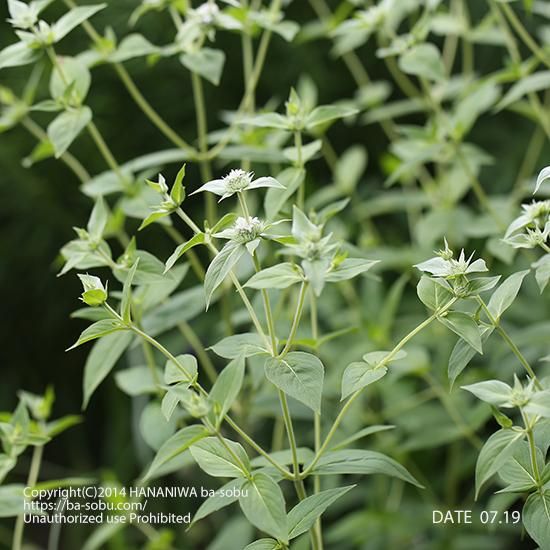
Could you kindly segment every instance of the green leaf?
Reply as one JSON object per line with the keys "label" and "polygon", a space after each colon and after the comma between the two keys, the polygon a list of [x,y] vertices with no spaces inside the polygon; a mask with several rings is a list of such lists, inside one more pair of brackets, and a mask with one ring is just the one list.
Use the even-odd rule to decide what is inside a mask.
{"label": "green leaf", "polygon": [[246,251],[246,249],[244,245],[229,241],[214,258],[208,268],[205,277],[204,286],[206,297],[206,304],[207,310],[213,293],[224,280]]}
{"label": "green leaf", "polygon": [[269,188],[265,196],[264,205],[266,213],[268,219],[274,219],[290,198],[304,182],[305,176],[305,170],[292,167],[284,170],[277,175],[277,180],[284,185],[285,189]]}
{"label": "green leaf", "polygon": [[63,76],[62,77],[59,70],[53,70],[50,79],[50,93],[53,99],[58,100],[63,98],[69,88],[71,89],[70,98],[72,99],[76,96],[78,103],[82,103],[85,99],[88,93],[91,83],[91,75],[89,70],[85,64],[81,59],[70,57],[58,57],[57,62],[61,68]]}
{"label": "green leaf", "polygon": [[82,547],[82,550],[99,550],[105,547],[106,544],[119,532],[126,528],[128,524],[122,523],[106,523],[93,530]]}
{"label": "green leaf", "polygon": [[106,336],[114,332],[122,330],[128,330],[126,326],[119,321],[114,319],[103,319],[91,325],[82,332],[76,343],[69,347],[66,351],[71,350],[83,344],[92,340]]}
{"label": "green leaf", "polygon": [[109,212],[104,200],[100,195],[97,199],[95,203],[87,225],[87,231],[92,241],[99,241],[102,237],[109,218]]}
{"label": "green leaf", "polygon": [[313,525],[318,517],[320,517],[331,504],[355,486],[350,486],[326,490],[313,495],[306,498],[297,504],[288,514],[288,519],[289,539],[292,539],[308,531]]}
{"label": "green leaf", "polygon": [[430,43],[415,45],[400,57],[398,63],[399,67],[403,72],[438,82],[445,80],[445,68],[439,51],[436,46]]}
{"label": "green leaf", "polygon": [[216,491],[215,495],[207,498],[198,509],[193,518],[191,525],[217,511],[235,502],[239,499],[239,492],[246,480],[242,479],[234,479],[229,482]]}
{"label": "green leaf", "polygon": [[144,481],[149,478],[165,464],[197,443],[208,436],[208,431],[203,425],[192,425],[181,429],[168,439],[159,449],[147,473],[144,477]]}
{"label": "green leaf", "polygon": [[548,89],[550,86],[550,71],[541,71],[521,78],[515,83],[496,106],[496,110],[499,111],[507,107],[511,104],[519,100],[524,96],[539,91]]}
{"label": "green leaf", "polygon": [[214,411],[216,416],[216,425],[219,426],[238,395],[241,389],[244,377],[245,367],[245,360],[243,356],[239,356],[231,361],[223,370],[212,387],[209,396],[210,401],[215,405]]}
{"label": "green leaf", "polygon": [[362,429],[350,436],[341,441],[337,442],[330,450],[338,450],[344,448],[348,446],[352,443],[367,436],[383,431],[394,429],[396,427],[393,425],[373,425]]}
{"label": "green leaf", "polygon": [[305,123],[305,127],[309,130],[319,125],[338,119],[347,117],[359,113],[358,109],[337,105],[324,105],[315,108],[306,119]]}
{"label": "green leaf", "polygon": [[[190,447],[191,453],[201,469],[211,476],[216,477],[221,477],[238,478],[245,477],[250,467],[249,459],[244,449],[240,444],[224,438],[225,446],[217,437],[209,437]],[[226,447],[226,444],[231,449],[230,453]]]}
{"label": "green leaf", "polygon": [[86,408],[93,393],[111,371],[119,359],[131,343],[133,335],[129,332],[125,331],[107,335],[95,344],[87,358],[84,369],[83,390],[83,408]]}
{"label": "green leaf", "polygon": [[36,60],[40,53],[39,51],[32,49],[24,42],[18,42],[7,47],[0,51],[0,69],[1,69],[26,65],[32,63]]}
{"label": "green leaf", "polygon": [[288,532],[287,519],[285,507],[285,501],[281,490],[277,483],[269,476],[261,472],[257,472],[251,480],[246,482],[243,486],[243,490],[248,490],[248,496],[239,498],[239,503],[243,512],[248,520],[256,527],[260,530],[284,542],[288,542]]}
{"label": "green leaf", "polygon": [[286,147],[283,151],[284,156],[293,163],[297,163],[300,158],[303,164],[308,162],[315,157],[322,148],[322,140],[319,139],[303,145],[299,150],[296,146]]}
{"label": "green leaf", "polygon": [[542,293],[548,284],[550,277],[550,254],[546,254],[532,266],[536,269],[535,273],[535,277],[541,293]]}
{"label": "green leaf", "polygon": [[276,540],[269,538],[263,538],[255,541],[246,546],[244,550],[276,550],[280,548],[279,544]]}
{"label": "green leaf", "polygon": [[401,465],[389,457],[379,452],[355,449],[342,450],[327,452],[319,461],[313,470],[312,474],[324,475],[345,474],[382,474],[387,475],[401,479],[418,487],[422,488],[422,485]]}
{"label": "green leaf", "polygon": [[550,179],[550,166],[548,166],[543,169],[540,172],[537,178],[537,179],[534,192],[535,194],[539,189],[541,185]]}
{"label": "green leaf", "polygon": [[224,338],[210,348],[219,356],[228,359],[233,359],[240,356],[247,357],[263,353],[269,353],[265,346],[265,341],[256,333],[242,333]]}
{"label": "green leaf", "polygon": [[[292,124],[288,118],[278,113],[262,113],[252,116],[244,117],[240,119],[240,124],[248,126],[253,126],[265,128],[284,129],[288,130],[292,128]],[[276,178],[280,181],[280,177]]]}
{"label": "green leaf", "polygon": [[424,275],[421,278],[417,286],[417,294],[420,300],[431,310],[436,310],[447,304],[453,297],[453,295],[448,284],[438,279],[433,279]]}
{"label": "green leaf", "polygon": [[170,196],[173,201],[178,205],[182,203],[185,197],[185,189],[183,185],[183,180],[185,176],[186,167],[185,163],[178,172],[173,186],[171,190]]}
{"label": "green leaf", "polygon": [[49,139],[53,145],[55,150],[55,157],[58,158],[66,152],[69,147],[81,132],[92,120],[92,112],[90,108],[85,105],[77,109],[72,109],[65,111],[57,116],[49,125],[47,129],[47,134]]}
{"label": "green leaf", "polygon": [[390,361],[384,361],[390,352],[386,351],[378,351],[365,354],[363,362],[353,362],[345,369],[342,380],[342,395],[341,400],[343,400],[351,394],[360,389],[382,378],[387,372],[389,363],[403,358],[407,355],[402,349],[395,354]]}
{"label": "green leaf", "polygon": [[[456,343],[450,356],[448,368],[448,375],[451,387],[453,386],[455,381],[477,353],[475,349],[470,346],[466,341],[461,338]],[[481,327],[481,335],[482,345],[486,342],[493,331],[493,327]]]}
{"label": "green leaf", "polygon": [[5,478],[10,471],[15,467],[16,463],[16,459],[5,454],[0,454],[0,484],[2,484]]}
{"label": "green leaf", "polygon": [[158,53],[160,49],[147,40],[144,36],[134,33],[127,36],[121,41],[116,50],[109,57],[109,61],[113,63],[120,63],[132,59]]}
{"label": "green leaf", "polygon": [[546,490],[541,494],[537,492],[530,495],[527,500],[524,506],[522,516],[523,523],[528,533],[532,537],[542,550],[547,550],[550,546],[550,491]]}
{"label": "green leaf", "polygon": [[172,268],[179,258],[192,248],[200,244],[204,244],[205,240],[205,233],[198,233],[189,240],[184,243],[180,244],[174,251],[171,256],[167,260],[165,266],[165,273]]}
{"label": "green leaf", "polygon": [[63,38],[79,25],[107,6],[107,4],[101,4],[99,5],[94,5],[75,7],[61,17],[52,27],[55,42],[59,41]]}
{"label": "green leaf", "polygon": [[288,262],[284,262],[272,267],[264,269],[252,276],[244,286],[256,289],[282,289],[287,288],[292,285],[303,281],[303,276],[299,267],[294,264]]}
{"label": "green leaf", "polygon": [[507,278],[496,290],[491,297],[487,306],[493,317],[498,321],[506,309],[510,307],[518,294],[524,278],[529,272],[529,270],[519,272],[515,273]]}
{"label": "green leaf", "polygon": [[14,517],[24,513],[24,505],[25,501],[24,496],[24,486],[19,484],[8,484],[0,487],[0,518]]}
{"label": "green leaf", "polygon": [[139,257],[138,257],[129,271],[123,286],[123,290],[120,311],[121,309],[121,315],[125,323],[131,323],[131,308],[132,302],[131,289],[134,278],[138,267],[139,261]]}
{"label": "green leaf", "polygon": [[139,232],[151,224],[165,217],[170,215],[170,212],[166,210],[157,210],[150,213],[143,221],[138,229]]}
{"label": "green leaf", "polygon": [[[150,368],[147,366],[136,366],[119,371],[115,375],[115,380],[118,387],[126,394],[132,396],[137,396],[147,394],[155,394],[158,388]],[[161,378],[161,372],[157,369],[157,374],[159,381]]]}
{"label": "green leaf", "polygon": [[[529,491],[536,487],[537,482],[532,463],[530,448],[528,442],[522,442],[520,446],[498,471],[499,477],[509,486],[504,490],[507,492],[522,492]],[[536,451],[536,459],[538,470],[541,471],[544,469],[544,459],[542,454],[538,448]]]}
{"label": "green leaf", "polygon": [[368,260],[357,258],[346,258],[332,270],[325,275],[325,281],[330,282],[339,282],[344,280],[348,280],[368,271],[370,269],[379,262],[376,260]]}
{"label": "green leaf", "polygon": [[538,415],[546,418],[550,418],[550,390],[536,391],[527,404],[524,408],[524,411],[530,414],[534,415]]}
{"label": "green leaf", "polygon": [[163,413],[161,405],[155,400],[150,400],[143,409],[139,418],[139,429],[140,433],[147,445],[157,452],[162,446],[176,431],[176,421],[171,419],[167,419]]}
{"label": "green leaf", "polygon": [[320,413],[324,373],[324,366],[316,356],[303,352],[290,352],[282,358],[273,357],[267,359],[265,365],[265,373],[268,380],[285,393],[303,403],[314,411]]}
{"label": "green leaf", "polygon": [[462,386],[463,389],[473,394],[481,400],[496,406],[501,406],[511,400],[512,388],[507,384],[498,380],[490,380],[470,385]]}
{"label": "green leaf", "polygon": [[438,320],[458,335],[479,353],[483,354],[482,347],[480,328],[471,316],[462,312],[450,311],[443,317],[438,317]]}
{"label": "green leaf", "polygon": [[[192,354],[182,354],[175,357],[179,364],[175,364],[173,360],[167,360],[165,364],[164,377],[165,384],[173,384],[182,382],[189,383],[196,379],[198,372],[198,366],[197,359]],[[186,371],[184,373],[180,367],[180,366]]]}
{"label": "green leaf", "polygon": [[475,494],[475,498],[477,498],[483,485],[496,473],[516,450],[524,436],[524,432],[518,432],[508,429],[502,429],[490,436],[480,451],[476,465],[475,480],[476,489]]}
{"label": "green leaf", "polygon": [[183,54],[180,58],[181,63],[192,72],[201,76],[217,87],[220,81],[225,61],[225,53],[221,50],[217,50],[204,47],[196,52]]}

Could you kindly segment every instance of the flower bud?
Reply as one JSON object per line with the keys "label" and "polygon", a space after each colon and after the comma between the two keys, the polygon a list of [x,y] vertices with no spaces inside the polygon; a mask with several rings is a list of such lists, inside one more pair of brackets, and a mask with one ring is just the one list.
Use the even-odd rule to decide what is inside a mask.
{"label": "flower bud", "polygon": [[86,274],[78,274],[79,277],[83,285],[84,291],[81,296],[81,300],[88,305],[92,307],[96,307],[103,304],[107,300],[108,294],[106,289],[100,279],[97,277]]}

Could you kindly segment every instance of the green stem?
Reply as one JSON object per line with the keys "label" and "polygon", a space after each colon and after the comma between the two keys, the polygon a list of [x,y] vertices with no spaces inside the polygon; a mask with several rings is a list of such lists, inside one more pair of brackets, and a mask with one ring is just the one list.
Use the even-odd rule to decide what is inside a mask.
{"label": "green stem", "polygon": [[178,328],[181,333],[186,339],[193,349],[198,357],[211,383],[214,383],[217,378],[217,371],[205,350],[204,346],[199,337],[188,322],[183,321],[178,324]]}
{"label": "green stem", "polygon": [[493,316],[484,300],[479,295],[476,296],[476,300],[484,311],[491,323],[522,365],[528,374],[534,381],[537,388],[542,389],[542,387],[535,373],[529,363],[508,334],[502,327],[500,324],[500,320]]}
{"label": "green stem", "polygon": [[530,451],[530,455],[532,467],[536,482],[537,488],[541,491],[541,476],[538,465],[537,458],[536,447],[533,434],[533,427],[528,420],[523,410],[521,410],[522,419],[523,419],[526,430]]}
{"label": "green stem", "polygon": [[[273,356],[277,356],[277,342],[275,330],[272,310],[267,289],[261,289],[261,293],[263,301],[264,309],[266,317],[268,329],[268,334],[270,338],[271,342],[271,351]],[[256,254],[253,255],[253,260],[256,273],[260,272],[261,268],[260,262]]]}
{"label": "green stem", "polygon": [[[296,163],[296,167],[302,170],[304,166],[302,149],[303,145],[301,131],[297,129],[294,133],[294,140],[297,158]],[[298,194],[297,201],[298,207],[302,210],[304,209],[305,199],[305,178],[298,190]]]}
{"label": "green stem", "polygon": [[[157,349],[178,368],[182,371],[191,382],[192,387],[196,388],[202,395],[209,395],[206,391],[190,374],[187,370],[172,353],[168,350],[154,338],[150,336],[134,324],[129,324],[127,328],[148,342]],[[224,421],[237,433],[253,448],[260,454],[266,458],[286,479],[293,479],[292,474],[277,462],[259,445],[249,436],[226,414]],[[106,302],[104,306],[111,316],[122,322],[123,321],[119,314]]]}
{"label": "green stem", "polygon": [[[67,151],[61,155],[60,160],[65,163],[68,168],[72,170],[76,177],[83,183],[87,182],[90,178],[89,174],[82,164],[70,153]],[[45,131],[28,116],[22,119],[21,123],[27,130],[31,134],[40,141],[46,141],[49,139]]]}
{"label": "green stem", "polygon": [[114,63],[113,65],[116,72],[122,82],[126,88],[131,97],[146,116],[173,144],[190,154],[191,158],[195,158],[198,152],[171,128],[151,105],[142,94],[128,72],[122,64],[118,63]]}
{"label": "green stem", "polygon": [[157,387],[159,392],[161,392],[160,388],[161,382],[158,373],[154,356],[150,343],[142,339],[142,347],[146,361],[148,367],[151,373],[153,381]]}
{"label": "green stem", "polygon": [[[34,487],[37,482],[40,470],[43,452],[43,446],[34,446],[32,457],[26,484],[27,487]],[[17,517],[13,535],[12,550],[21,550],[23,542],[24,529],[25,525],[24,518],[24,514],[22,514]]]}
{"label": "green stem", "polygon": [[[191,72],[191,77],[196,116],[198,136],[199,150],[201,154],[200,166],[201,176],[204,182],[212,180],[212,173],[209,159],[205,156],[208,148],[207,137],[208,132],[204,94],[201,77],[196,72]],[[206,203],[207,219],[212,226],[215,223],[217,210],[215,198],[211,193],[206,193]]]}
{"label": "green stem", "polygon": [[550,68],[550,59],[548,56],[538,45],[532,38],[530,34],[525,28],[512,9],[506,4],[498,4],[498,7],[503,10],[510,23],[525,44],[539,60],[541,62],[545,65]]}
{"label": "green stem", "polygon": [[284,347],[278,357],[283,358],[291,349],[293,340],[296,334],[300,321],[303,310],[306,295],[308,286],[308,283],[304,281],[301,285],[297,305],[292,323],[288,337]]}
{"label": "green stem", "polygon": [[[178,147],[186,151],[193,157],[197,155],[197,151],[174,131],[164,120],[145,98],[142,94],[129,73],[121,63],[112,63],[113,66],[118,76],[134,101],[142,111],[157,128],[171,141]],[[102,42],[102,38],[89,21],[84,21],[82,24],[83,29],[97,46],[101,46]],[[65,5],[71,9],[78,5],[72,0],[64,0]]]}
{"label": "green stem", "polygon": [[[361,393],[364,388],[361,388],[352,394],[348,400],[344,405],[335,420],[319,450],[312,461],[302,474],[302,478],[306,478],[318,462],[329,445],[345,415],[353,403]],[[437,317],[450,309],[458,298],[453,298],[442,308],[436,311],[429,317],[400,340],[398,344],[387,354],[379,364],[378,367],[387,365],[404,346],[421,331],[432,323]]]}
{"label": "green stem", "polygon": [[[262,34],[258,48],[253,72],[244,95],[238,108],[235,118],[222,139],[206,154],[206,158],[211,159],[215,158],[230,142],[243,117],[248,111],[250,105],[253,100],[255,92],[265,61],[272,33],[268,28]],[[268,13],[273,16],[278,12],[282,0],[273,0]]]}
{"label": "green stem", "polygon": [[[232,270],[229,274],[230,278],[233,283],[243,302],[259,335],[267,342],[267,338],[252,305],[249,300],[242,286],[235,275]],[[201,232],[200,228],[192,220],[179,206],[175,211],[176,213],[188,226],[196,234]],[[213,243],[208,242],[207,247],[215,254],[219,253],[217,248]]]}

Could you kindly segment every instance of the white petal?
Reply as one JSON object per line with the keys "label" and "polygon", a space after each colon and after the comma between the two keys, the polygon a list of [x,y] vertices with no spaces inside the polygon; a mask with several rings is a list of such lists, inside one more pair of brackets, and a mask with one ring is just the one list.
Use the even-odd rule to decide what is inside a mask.
{"label": "white petal", "polygon": [[466,273],[479,272],[483,272],[488,271],[488,269],[483,259],[477,259],[466,269]]}
{"label": "white petal", "polygon": [[435,276],[445,276],[450,274],[449,265],[447,261],[440,257],[435,257],[414,266],[418,269],[430,273]]}
{"label": "white petal", "polygon": [[266,187],[285,189],[284,185],[282,185],[279,181],[272,177],[261,177],[253,181],[252,181],[248,188],[251,189]]}
{"label": "white petal", "polygon": [[225,182],[221,179],[215,179],[217,180],[212,180],[206,183],[192,193],[191,195],[201,192],[206,191],[211,192],[217,195],[223,195],[226,190]]}

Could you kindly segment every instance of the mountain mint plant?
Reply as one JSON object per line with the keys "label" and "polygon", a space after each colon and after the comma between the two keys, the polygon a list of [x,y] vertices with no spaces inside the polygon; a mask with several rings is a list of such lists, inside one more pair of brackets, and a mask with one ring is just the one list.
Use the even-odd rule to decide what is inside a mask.
{"label": "mountain mint plant", "polygon": [[[547,285],[550,279],[550,167],[543,168],[550,135],[549,25],[527,32],[521,14],[549,18],[544,2],[488,0],[475,6],[464,0],[401,0],[326,2],[144,0],[127,15],[129,27],[109,26],[111,3],[79,6],[72,0],[7,1],[12,42],[0,51],[1,103],[0,132],[20,127],[38,141],[25,166],[56,158],[70,169],[90,203],[90,216],[74,228],[75,237],[62,247],[59,276],[80,278],[82,306],[73,315],[88,325],[69,349],[90,345],[82,376],[84,411],[109,378],[132,403],[132,467],[139,473],[129,483],[143,488],[168,485],[209,487],[206,498],[192,504],[188,526],[114,521],[83,531],[81,548],[224,548],[258,550],[345,548],[458,548],[447,527],[434,524],[437,510],[472,509],[479,521],[451,531],[480,548],[513,547],[522,535],[542,549],[550,549],[550,388]],[[35,449],[26,483],[30,487],[93,484],[94,479],[39,480],[42,446],[76,419],[48,422],[53,394],[21,394],[19,407],[0,421],[0,516],[14,518],[12,550],[23,548],[25,499],[15,466],[28,446]],[[110,68],[143,116],[139,124],[154,126],[172,148],[145,143],[141,156],[121,163],[103,130],[111,121],[94,101],[96,74]],[[259,86],[270,72],[270,46],[275,43],[289,55],[288,64],[304,62],[292,52],[323,43],[349,79],[348,95],[323,104],[333,88],[309,76],[307,65],[281,94]],[[527,150],[511,191],[509,173],[498,172],[508,187],[497,193],[486,172],[500,157],[477,129],[503,113],[533,127],[530,146],[515,140],[514,150]],[[197,132],[190,138],[148,102],[146,85],[154,86],[156,67],[166,63],[189,77],[189,85],[178,83],[181,95],[192,97]],[[242,65],[242,96],[236,106],[225,92],[226,63]],[[79,147],[87,134],[105,170],[90,176]],[[129,69],[145,61],[152,77],[139,86]],[[503,65],[483,65],[477,54],[491,45]],[[377,141],[368,152],[362,136],[377,132]],[[120,487],[129,479],[99,479],[98,483]],[[211,111],[209,99],[225,102],[223,113]],[[15,68],[28,79],[24,87],[8,72]],[[483,493],[491,483],[496,495]]]}

